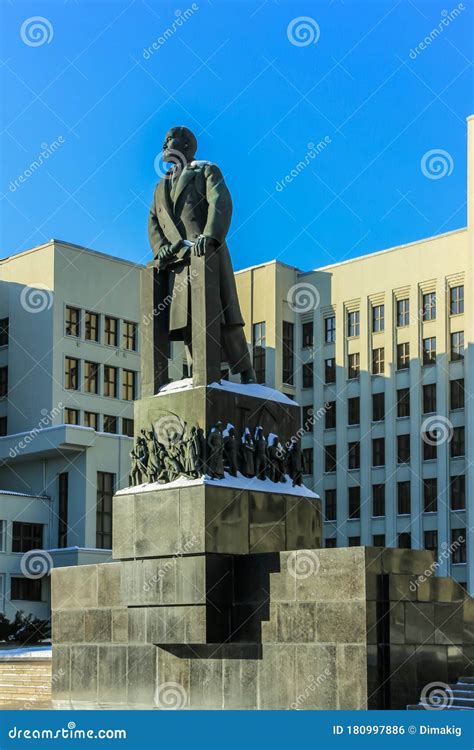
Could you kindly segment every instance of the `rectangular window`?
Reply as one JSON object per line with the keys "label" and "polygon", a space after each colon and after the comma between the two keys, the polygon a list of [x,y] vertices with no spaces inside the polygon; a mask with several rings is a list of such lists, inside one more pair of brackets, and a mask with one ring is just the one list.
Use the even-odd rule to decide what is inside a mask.
{"label": "rectangular window", "polygon": [[313,388],[313,362],[308,362],[303,364],[302,369],[302,384],[303,388]]}
{"label": "rectangular window", "polygon": [[423,386],[423,414],[436,413],[437,401],[436,384],[429,384]]}
{"label": "rectangular window", "polygon": [[110,434],[117,434],[117,417],[112,415],[104,415],[103,422],[104,426],[103,431]]}
{"label": "rectangular window", "polygon": [[405,299],[397,300],[397,327],[404,327],[409,325],[409,299],[407,298]]}
{"label": "rectangular window", "polygon": [[373,513],[373,517],[378,517],[385,516],[385,484],[376,484],[372,486]]}
{"label": "rectangular window", "polygon": [[84,426],[91,428],[97,431],[98,429],[98,414],[90,411],[84,411]]}
{"label": "rectangular window", "polygon": [[334,358],[329,358],[325,360],[325,384],[331,384],[336,382],[336,367]]}
{"label": "rectangular window", "polygon": [[376,375],[384,373],[384,349],[383,347],[377,348],[373,350],[372,355],[372,374]]}
{"label": "rectangular window", "polygon": [[451,477],[450,488],[450,498],[451,510],[465,510],[466,505],[465,475],[460,475]]}
{"label": "rectangular window", "polygon": [[326,403],[325,408],[325,429],[332,429],[336,428],[336,401],[331,401]]}
{"label": "rectangular window", "polygon": [[97,495],[96,518],[96,547],[99,549],[111,549],[112,545],[112,501],[114,490],[115,477],[114,474],[103,472],[97,472]]}
{"label": "rectangular window", "polygon": [[325,491],[325,497],[326,521],[336,521],[337,519],[336,489],[330,489]]}
{"label": "rectangular window", "polygon": [[330,548],[332,549],[337,547],[337,541],[335,537],[331,537],[333,538],[327,538],[325,541],[325,547],[329,549]]}
{"label": "rectangular window", "polygon": [[465,456],[465,430],[464,426],[460,427],[455,427],[453,430],[452,437],[450,445],[450,454],[452,458],[456,457]]}
{"label": "rectangular window", "polygon": [[123,369],[122,372],[122,399],[128,401],[134,401],[136,394],[135,395],[136,384],[136,372],[134,371]]}
{"label": "rectangular window", "polygon": [[437,478],[429,478],[423,480],[423,502],[424,512],[437,512]]}
{"label": "rectangular window", "polygon": [[0,398],[5,398],[8,394],[8,367],[0,367]]}
{"label": "rectangular window", "polygon": [[373,537],[373,546],[376,547],[385,547],[385,535],[383,534],[374,534]]}
{"label": "rectangular window", "polygon": [[410,434],[397,435],[397,464],[410,463]]}
{"label": "rectangular window", "polygon": [[373,467],[385,465],[385,438],[374,438],[372,441],[372,463]]}
{"label": "rectangular window", "polygon": [[58,504],[58,548],[63,548],[67,547],[68,517],[68,473],[59,473]]}
{"label": "rectangular window", "polygon": [[437,530],[430,530],[424,532],[424,547],[425,549],[434,553],[435,557],[437,557],[438,551],[438,534]]}
{"label": "rectangular window", "polygon": [[397,483],[397,509],[398,515],[409,515],[411,512],[411,500],[410,485],[410,481],[403,481]]}
{"label": "rectangular window", "polygon": [[98,342],[99,340],[99,318],[98,314],[86,310],[85,315],[85,339],[89,341]]}
{"label": "rectangular window", "polygon": [[43,524],[37,524],[18,522],[13,522],[12,527],[12,552],[20,552],[24,553],[34,549],[40,549],[43,545]]}
{"label": "rectangular window", "polygon": [[349,505],[349,518],[352,519],[360,518],[360,486],[355,486],[353,487],[349,487],[348,491]]}
{"label": "rectangular window", "polygon": [[409,343],[405,342],[397,345],[397,370],[403,370],[409,368],[410,358],[410,350]]}
{"label": "rectangular window", "polygon": [[351,547],[355,547],[360,546],[360,536],[351,536],[349,537],[348,538],[348,546]]}
{"label": "rectangular window", "polygon": [[397,390],[397,417],[410,417],[410,388],[402,388]]}
{"label": "rectangular window", "polygon": [[360,443],[356,441],[357,442],[352,442],[348,443],[348,469],[360,469]]}
{"label": "rectangular window", "polygon": [[9,335],[9,318],[0,319],[0,347],[8,345]]}
{"label": "rectangular window", "polygon": [[0,437],[6,436],[8,433],[7,418],[5,415],[4,417],[0,417]]}
{"label": "rectangular window", "polygon": [[122,434],[129,437],[133,437],[134,435],[134,420],[129,418],[122,418]]}
{"label": "rectangular window", "polygon": [[308,474],[313,474],[313,447],[310,448],[304,448],[302,451],[302,455],[303,473]]}
{"label": "rectangular window", "polygon": [[252,335],[253,361],[254,368],[256,375],[257,383],[265,383],[266,375],[266,323],[263,321],[253,324]]}
{"label": "rectangular window", "polygon": [[118,342],[118,320],[115,318],[109,316],[105,316],[104,323],[104,344],[111,346],[117,346]]}
{"label": "rectangular window", "polygon": [[358,379],[360,371],[360,357],[359,353],[349,354],[348,361],[348,379]]}
{"label": "rectangular window", "polygon": [[452,564],[459,564],[466,563],[467,556],[466,555],[466,533],[465,529],[458,529],[451,529],[451,536],[452,560]]}
{"label": "rectangular window", "polygon": [[65,335],[67,336],[80,337],[80,310],[74,307],[66,306],[65,313]]}
{"label": "rectangular window", "polygon": [[282,347],[283,369],[283,384],[294,385],[294,324],[287,321],[283,321],[283,336]]}
{"label": "rectangular window", "polygon": [[329,445],[325,447],[325,472],[331,473],[336,471],[336,466],[337,462],[336,457],[336,445]]}
{"label": "rectangular window", "polygon": [[79,410],[70,408],[64,408],[64,423],[70,425],[79,425],[80,421],[79,416]]}
{"label": "rectangular window", "polygon": [[436,292],[431,292],[429,293],[423,294],[422,300],[422,320],[425,321],[436,320]]}
{"label": "rectangular window", "polygon": [[356,425],[360,424],[360,397],[353,397],[348,399],[348,425]]}
{"label": "rectangular window", "polygon": [[464,408],[465,402],[464,379],[458,379],[450,381],[450,409],[453,410],[460,409]]}
{"label": "rectangular window", "polygon": [[379,421],[383,421],[385,417],[385,393],[377,393],[372,395],[372,421],[376,422]]}
{"label": "rectangular window", "polygon": [[97,394],[99,393],[99,364],[85,360],[84,365],[84,388],[86,393]]}
{"label": "rectangular window", "polygon": [[325,318],[325,343],[334,343],[336,340],[336,320],[335,316]]}
{"label": "rectangular window", "polygon": [[32,601],[41,601],[42,597],[42,582],[41,578],[36,579],[15,577],[11,576],[11,600]]}
{"label": "rectangular window", "polygon": [[65,357],[65,388],[71,390],[78,390],[79,386],[79,360],[74,358],[69,357]]}
{"label": "rectangular window", "polygon": [[347,320],[347,333],[348,337],[358,337],[360,334],[360,316],[359,311],[353,311],[348,313]]}
{"label": "rectangular window", "polygon": [[398,534],[398,547],[402,549],[411,549],[411,534],[406,532]]}
{"label": "rectangular window", "polygon": [[137,351],[137,324],[133,322],[127,321],[123,321],[123,346],[126,350],[133,351]]}
{"label": "rectangular window", "polygon": [[436,360],[436,337],[430,337],[423,340],[423,365],[431,365],[435,364]]}
{"label": "rectangular window", "polygon": [[302,423],[303,429],[307,432],[313,432],[314,418],[314,410],[312,405],[302,407]]}
{"label": "rectangular window", "polygon": [[314,343],[314,330],[313,321],[309,321],[302,324],[302,347],[305,348],[312,347]]}
{"label": "rectangular window", "polygon": [[437,446],[438,438],[436,430],[422,433],[423,461],[434,460],[437,458]]}
{"label": "rectangular window", "polygon": [[450,288],[450,314],[453,315],[460,314],[464,313],[464,287],[463,285]]}
{"label": "rectangular window", "polygon": [[117,372],[118,374],[117,368],[109,365],[104,365],[104,396],[106,397],[117,398]]}
{"label": "rectangular window", "polygon": [[450,340],[450,355],[451,361],[458,361],[464,359],[464,331],[458,331],[460,332],[451,333]]}
{"label": "rectangular window", "polygon": [[372,307],[372,330],[374,333],[384,331],[384,304]]}

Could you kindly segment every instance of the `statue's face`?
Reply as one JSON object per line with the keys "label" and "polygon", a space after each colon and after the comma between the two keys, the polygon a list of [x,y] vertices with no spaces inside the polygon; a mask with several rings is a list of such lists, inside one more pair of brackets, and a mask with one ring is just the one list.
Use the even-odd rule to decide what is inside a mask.
{"label": "statue's face", "polygon": [[189,153],[189,144],[185,136],[181,133],[179,129],[175,129],[171,128],[166,134],[163,145],[163,157],[164,161],[175,163],[180,161],[179,157],[180,153],[188,157]]}

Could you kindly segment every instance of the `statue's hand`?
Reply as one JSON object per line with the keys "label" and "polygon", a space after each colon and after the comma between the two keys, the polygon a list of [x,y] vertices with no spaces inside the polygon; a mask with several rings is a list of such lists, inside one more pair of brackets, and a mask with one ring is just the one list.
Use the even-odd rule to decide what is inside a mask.
{"label": "statue's hand", "polygon": [[204,256],[209,252],[215,249],[218,244],[214,238],[204,235],[200,235],[195,242],[193,248],[193,254],[199,257]]}

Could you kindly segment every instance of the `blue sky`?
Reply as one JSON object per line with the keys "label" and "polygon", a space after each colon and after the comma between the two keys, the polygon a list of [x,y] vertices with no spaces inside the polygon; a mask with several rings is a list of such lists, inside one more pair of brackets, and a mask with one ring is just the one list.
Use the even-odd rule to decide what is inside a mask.
{"label": "blue sky", "polygon": [[[183,0],[182,4],[144,0],[25,2],[3,0],[2,11],[1,212],[0,254],[4,257],[55,237],[143,263],[150,258],[146,230],[148,208],[158,176],[153,165],[168,126],[182,123],[192,128],[199,139],[198,156],[220,164],[233,195],[234,212],[229,241],[236,269],[275,258],[305,270],[464,226],[466,222],[466,116],[473,113],[473,4],[412,0],[326,0],[318,2]],[[51,154],[32,174],[27,170],[46,145]],[[325,146],[314,159],[307,145],[325,140]],[[300,17],[307,17],[308,35],[299,36]],[[28,20],[41,15],[39,38]],[[441,150],[440,160],[431,162],[428,152]],[[284,178],[304,162],[291,181]],[[418,45],[430,34],[430,42],[421,50]]]}

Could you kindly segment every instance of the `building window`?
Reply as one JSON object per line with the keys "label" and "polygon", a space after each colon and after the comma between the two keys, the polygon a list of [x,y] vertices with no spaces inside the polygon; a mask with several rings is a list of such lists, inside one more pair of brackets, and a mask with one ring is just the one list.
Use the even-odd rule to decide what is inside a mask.
{"label": "building window", "polygon": [[429,293],[423,294],[422,301],[422,320],[425,321],[436,320],[436,292],[431,292]]}
{"label": "building window", "polygon": [[450,314],[453,315],[460,314],[464,313],[464,287],[463,285],[450,288]]}
{"label": "building window", "polygon": [[97,431],[98,429],[98,414],[90,411],[84,411],[84,426],[91,428]]}
{"label": "building window", "polygon": [[9,318],[0,319],[0,347],[8,345],[9,335]]}
{"label": "building window", "polygon": [[18,522],[13,522],[12,527],[12,552],[20,552],[24,553],[34,549],[40,549],[43,545],[43,524],[37,524]]}
{"label": "building window", "polygon": [[356,425],[360,424],[360,397],[353,397],[348,399],[348,425]]}
{"label": "building window", "polygon": [[86,310],[85,315],[85,339],[90,341],[99,342],[99,318],[98,314]]}
{"label": "building window", "polygon": [[348,468],[353,470],[354,469],[360,469],[360,443],[357,441],[348,443]]}
{"label": "building window", "polygon": [[385,393],[377,393],[372,395],[372,421],[376,422],[379,421],[383,421],[385,417]]}
{"label": "building window", "polygon": [[451,348],[450,353],[451,361],[456,361],[464,359],[464,331],[458,331],[460,332],[451,333],[450,340],[450,346]]}
{"label": "building window", "polygon": [[384,373],[384,349],[383,347],[377,348],[373,350],[372,355],[372,374],[376,375]]}
{"label": "building window", "polygon": [[451,477],[450,488],[450,498],[451,510],[464,510],[466,506],[465,477],[465,475],[459,475],[457,476]]}
{"label": "building window", "polygon": [[331,473],[336,471],[336,466],[337,462],[336,455],[336,445],[326,445],[325,448],[325,472]]}
{"label": "building window", "polygon": [[355,379],[359,378],[360,368],[360,357],[359,353],[349,354],[348,361],[348,379]]}
{"label": "building window", "polygon": [[66,306],[65,315],[65,335],[69,336],[78,337],[80,336],[80,310],[74,307]]}
{"label": "building window", "polygon": [[438,438],[437,431],[433,430],[422,434],[423,452],[423,461],[436,460],[437,456],[437,444]]}
{"label": "building window", "polygon": [[372,464],[374,467],[379,466],[383,466],[385,463],[385,438],[374,438],[372,441]]}
{"label": "building window", "polygon": [[329,358],[325,360],[325,384],[331,384],[336,382],[336,367],[334,358]]}
{"label": "building window", "polygon": [[137,350],[137,324],[133,322],[127,321],[123,321],[123,345],[126,350],[135,351]]}
{"label": "building window", "polygon": [[336,320],[335,316],[325,318],[325,343],[334,343],[336,340]]}
{"label": "building window", "polygon": [[111,434],[117,434],[117,417],[112,415],[104,415],[104,432]]}
{"label": "building window", "polygon": [[68,517],[68,473],[59,473],[58,505],[58,548],[63,548],[67,547]]}
{"label": "building window", "polygon": [[376,547],[385,547],[385,535],[383,534],[374,534],[373,537],[373,546]]}
{"label": "building window", "polygon": [[372,330],[374,333],[384,331],[384,304],[372,307]]}
{"label": "building window", "polygon": [[97,491],[96,534],[96,547],[99,549],[111,549],[112,545],[112,501],[114,490],[115,477],[114,474],[103,472],[97,472]]}
{"label": "building window", "polygon": [[115,318],[109,316],[105,316],[104,325],[104,334],[105,344],[111,346],[117,346],[118,342],[118,320]]}
{"label": "building window", "polygon": [[309,321],[302,324],[302,347],[305,348],[312,347],[314,342],[314,330],[313,321]]}
{"label": "building window", "polygon": [[307,432],[313,432],[314,418],[314,409],[311,405],[302,407],[302,421],[303,429]]}
{"label": "building window", "polygon": [[436,413],[437,403],[436,384],[429,384],[423,386],[423,414]]}
{"label": "building window", "polygon": [[42,585],[41,578],[36,579],[15,577],[11,576],[11,600],[32,601],[41,601],[42,595]]}
{"label": "building window", "polygon": [[404,327],[409,325],[409,299],[407,298],[405,299],[397,300],[397,327]]}
{"label": "building window", "polygon": [[65,357],[65,388],[69,390],[78,390],[79,386],[79,360],[74,358],[69,357]]}
{"label": "building window", "polygon": [[409,343],[405,342],[397,345],[397,370],[409,369],[410,351]]}
{"label": "building window", "polygon": [[313,362],[308,362],[303,364],[302,369],[302,388],[313,388]]}
{"label": "building window", "polygon": [[325,429],[332,429],[336,428],[336,401],[331,401],[326,403],[325,408]]}
{"label": "building window", "polygon": [[331,549],[337,547],[337,541],[335,537],[333,537],[325,540],[325,547],[329,549],[330,547]]}
{"label": "building window", "polygon": [[360,334],[360,316],[359,311],[353,311],[348,313],[347,320],[347,328],[348,332],[347,333],[348,337],[358,337]]}
{"label": "building window", "polygon": [[360,486],[355,486],[353,487],[349,487],[348,491],[349,505],[349,518],[352,519],[360,518]]}
{"label": "building window", "polygon": [[438,551],[438,534],[437,530],[430,530],[424,532],[424,548],[429,551],[433,552],[436,558]]}
{"label": "building window", "polygon": [[465,429],[462,425],[462,427],[455,427],[453,430],[452,437],[450,445],[450,454],[452,458],[456,457],[465,456]]}
{"label": "building window", "polygon": [[410,417],[410,388],[402,388],[397,390],[397,417]]}
{"label": "building window", "polygon": [[397,464],[410,463],[410,434],[397,435]]}
{"label": "building window", "polygon": [[398,515],[409,515],[411,512],[411,502],[410,485],[410,481],[403,481],[397,483],[397,509]]}
{"label": "building window", "polygon": [[129,418],[122,418],[122,434],[129,437],[133,437],[134,435],[134,420]]}
{"label": "building window", "polygon": [[257,383],[264,383],[266,378],[266,324],[264,321],[253,324],[252,335],[253,361],[254,368],[256,375]]}
{"label": "building window", "polygon": [[351,547],[355,547],[360,546],[360,536],[351,536],[349,537],[348,538],[348,546]]}
{"label": "building window", "polygon": [[8,394],[8,367],[0,367],[0,398],[5,398]]}
{"label": "building window", "polygon": [[80,421],[79,416],[79,410],[70,408],[64,408],[64,423],[70,425],[79,425]]}
{"label": "building window", "polygon": [[308,474],[313,474],[313,447],[310,448],[304,448],[302,451],[302,455],[303,473]]}
{"label": "building window", "polygon": [[294,385],[294,324],[287,321],[283,321],[283,338],[282,347],[283,369],[283,384]]}
{"label": "building window", "polygon": [[411,534],[409,533],[403,532],[405,533],[400,533],[398,536],[398,547],[402,549],[411,549]]}
{"label": "building window", "polygon": [[6,436],[8,433],[7,418],[5,415],[4,417],[0,417],[0,437]]}
{"label": "building window", "polygon": [[423,505],[425,513],[433,512],[437,512],[437,479],[435,478],[423,479]]}
{"label": "building window", "polygon": [[117,368],[112,366],[104,365],[104,396],[106,397],[117,398]]}
{"label": "building window", "polygon": [[99,390],[99,364],[85,360],[84,365],[84,386],[85,392],[93,394],[98,394]]}
{"label": "building window", "polygon": [[466,563],[466,546],[465,529],[451,529],[451,547],[453,551],[452,554],[452,564],[459,564]]}
{"label": "building window", "polygon": [[385,484],[376,484],[372,486],[373,513],[373,517],[378,517],[385,516]]}
{"label": "building window", "polygon": [[435,364],[436,360],[436,337],[430,337],[423,340],[423,365],[431,365]]}
{"label": "building window", "polygon": [[337,497],[335,489],[330,489],[325,491],[325,499],[326,521],[337,521],[337,503],[336,501]]}
{"label": "building window", "polygon": [[461,409],[464,408],[465,400],[464,383],[464,379],[458,379],[450,381],[450,406],[451,410]]}
{"label": "building window", "polygon": [[128,401],[132,401],[135,399],[136,377],[135,371],[128,370],[124,369],[122,372],[122,399]]}

